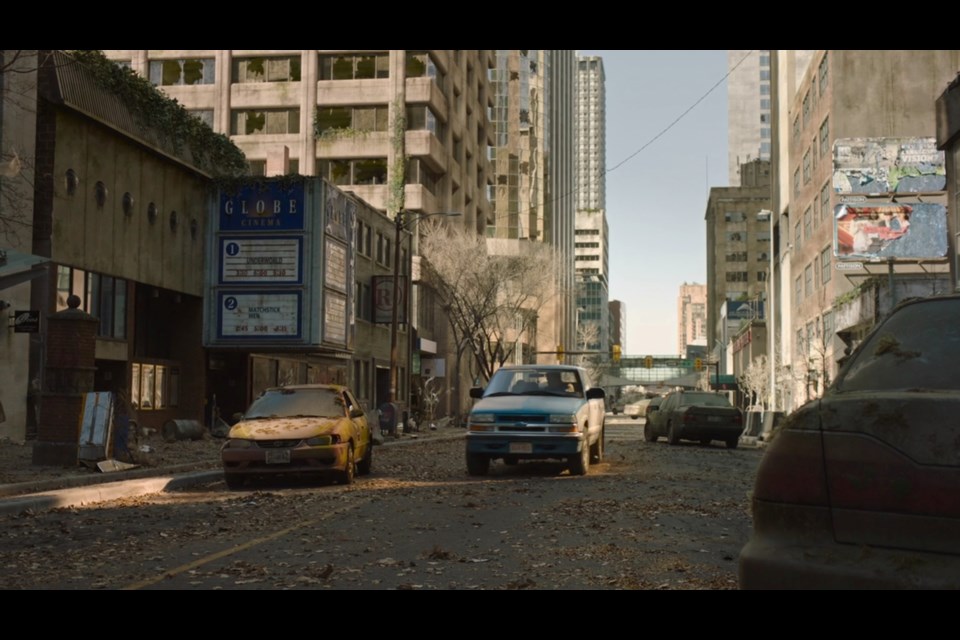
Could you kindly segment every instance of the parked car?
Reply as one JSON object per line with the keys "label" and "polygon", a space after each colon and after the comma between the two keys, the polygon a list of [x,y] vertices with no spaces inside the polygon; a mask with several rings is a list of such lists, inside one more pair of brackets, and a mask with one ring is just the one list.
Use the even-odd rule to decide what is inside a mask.
{"label": "parked car", "polygon": [[663,400],[663,396],[656,396],[649,399],[646,404],[643,411],[643,416],[646,423],[650,423],[659,410],[661,404]]}
{"label": "parked car", "polygon": [[364,475],[372,471],[373,439],[363,408],[352,392],[345,386],[313,384],[269,388],[253,401],[238,423],[231,427],[221,451],[224,478],[229,488],[239,488],[247,479],[286,476],[333,477],[346,485],[351,483],[357,474]]}
{"label": "parked car", "polygon": [[466,464],[469,475],[487,475],[491,461],[500,459],[506,464],[515,464],[522,460],[558,460],[566,462],[572,475],[585,475],[591,464],[603,461],[605,393],[602,387],[593,387],[585,369],[577,366],[557,365],[517,365],[500,368],[491,378],[486,388],[472,388],[470,394],[476,401],[468,416],[468,430],[466,436]]}
{"label": "parked car", "polygon": [[960,297],[953,295],[905,301],[880,322],[850,355],[822,397],[807,404],[786,417],[772,434],[758,468],[752,500],[753,529],[739,557],[739,586],[743,589],[960,589],[960,374]]}
{"label": "parked car", "polygon": [[678,444],[680,440],[695,440],[705,445],[715,440],[723,440],[728,448],[736,448],[744,428],[742,412],[738,408],[733,407],[725,394],[709,391],[684,391],[671,392],[665,396],[655,411],[653,420],[648,420],[644,429],[644,437],[647,442],[654,442],[660,437],[666,437],[670,444]]}

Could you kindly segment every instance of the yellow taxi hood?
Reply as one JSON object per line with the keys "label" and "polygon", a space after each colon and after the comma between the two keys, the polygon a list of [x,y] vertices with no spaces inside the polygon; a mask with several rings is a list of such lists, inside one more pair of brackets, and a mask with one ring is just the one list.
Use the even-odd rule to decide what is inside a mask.
{"label": "yellow taxi hood", "polygon": [[305,418],[254,419],[240,422],[232,427],[227,437],[244,439],[259,440],[302,439],[333,433],[342,423],[346,422],[346,418],[334,418],[311,417]]}

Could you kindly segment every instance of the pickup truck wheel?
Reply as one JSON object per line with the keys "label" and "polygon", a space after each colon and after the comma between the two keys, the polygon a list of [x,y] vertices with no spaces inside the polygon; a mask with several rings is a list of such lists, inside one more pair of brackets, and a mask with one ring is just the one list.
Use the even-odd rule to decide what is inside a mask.
{"label": "pickup truck wheel", "polygon": [[582,446],[580,454],[570,460],[569,467],[570,474],[579,476],[586,475],[589,469],[590,463],[590,447],[587,442],[584,442]]}
{"label": "pickup truck wheel", "polygon": [[644,440],[649,443],[657,442],[658,437],[654,431],[651,424],[649,422],[644,425]]}
{"label": "pickup truck wheel", "polygon": [[604,441],[605,433],[603,428],[601,428],[601,432],[597,442],[590,446],[590,462],[593,464],[598,464],[602,462],[604,453]]}
{"label": "pickup truck wheel", "polygon": [[726,440],[726,445],[728,449],[733,449],[737,448],[739,441],[739,437],[732,437]]}
{"label": "pickup truck wheel", "polygon": [[668,430],[667,439],[669,444],[674,445],[678,444],[680,440],[679,434],[677,432],[672,421],[668,425]]}
{"label": "pickup truck wheel", "polygon": [[489,471],[490,459],[486,456],[475,454],[467,454],[466,458],[468,474],[472,476],[485,476]]}

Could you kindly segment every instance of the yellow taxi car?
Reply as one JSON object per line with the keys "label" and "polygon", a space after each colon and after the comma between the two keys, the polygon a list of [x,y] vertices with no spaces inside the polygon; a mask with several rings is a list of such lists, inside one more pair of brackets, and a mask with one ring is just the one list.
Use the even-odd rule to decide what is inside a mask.
{"label": "yellow taxi car", "polygon": [[357,475],[369,474],[372,464],[373,438],[364,410],[350,389],[342,385],[310,384],[268,388],[253,402],[237,424],[231,428],[220,452],[225,482],[231,488],[240,488],[246,480],[301,476],[332,477],[345,485],[351,483]]}

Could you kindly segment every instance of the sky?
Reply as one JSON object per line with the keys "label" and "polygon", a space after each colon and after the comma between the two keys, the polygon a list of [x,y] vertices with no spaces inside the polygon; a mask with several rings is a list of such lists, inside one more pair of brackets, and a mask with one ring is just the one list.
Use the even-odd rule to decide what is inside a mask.
{"label": "sky", "polygon": [[727,50],[580,50],[577,55],[602,57],[606,81],[606,212],[609,231],[609,298],[622,301],[626,309],[625,356],[678,355],[677,304],[680,286],[685,283],[706,284],[706,228],[704,219],[710,188],[728,186],[727,133]]}

